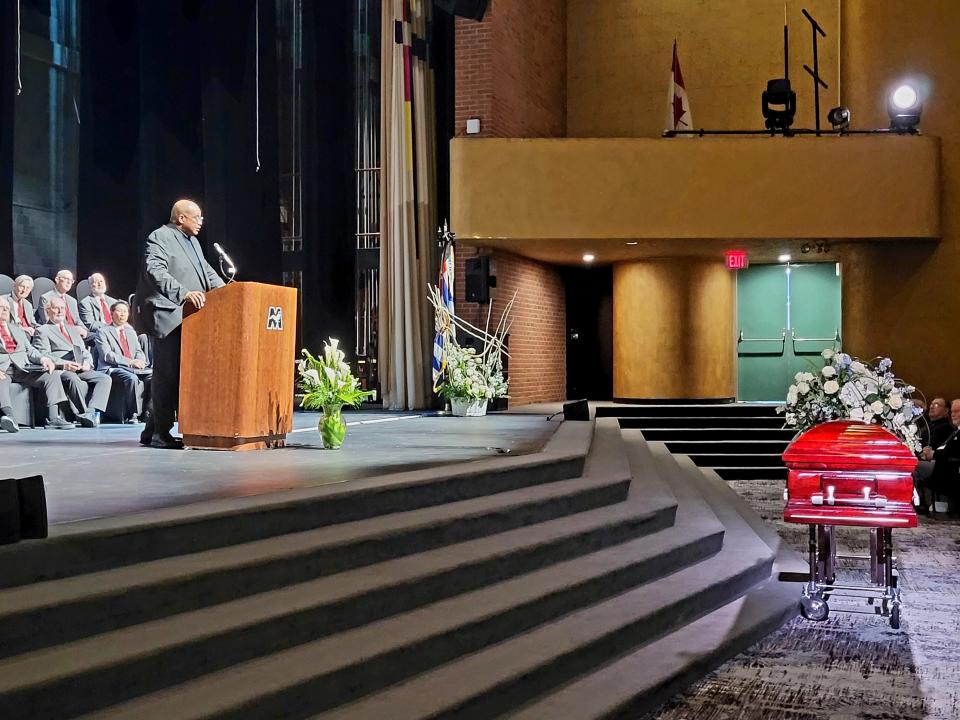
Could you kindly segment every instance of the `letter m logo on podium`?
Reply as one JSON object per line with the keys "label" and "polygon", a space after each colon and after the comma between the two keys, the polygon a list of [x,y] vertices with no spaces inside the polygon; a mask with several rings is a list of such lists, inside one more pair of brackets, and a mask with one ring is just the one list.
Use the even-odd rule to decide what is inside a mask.
{"label": "letter m logo on podium", "polygon": [[268,330],[283,330],[283,316],[282,307],[276,306],[270,306],[268,310],[266,328]]}

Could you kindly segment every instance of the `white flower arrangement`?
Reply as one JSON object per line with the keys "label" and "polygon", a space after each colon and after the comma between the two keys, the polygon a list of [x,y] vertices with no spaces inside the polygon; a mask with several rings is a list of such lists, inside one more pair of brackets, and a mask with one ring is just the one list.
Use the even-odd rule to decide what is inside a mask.
{"label": "white flower arrangement", "polygon": [[912,403],[911,395],[916,389],[893,376],[892,361],[884,357],[874,366],[828,348],[822,354],[825,364],[818,373],[798,372],[788,390],[785,404],[777,408],[777,412],[784,413],[786,426],[802,432],[818,424],[832,420],[849,419],[878,424],[895,434],[915,453],[921,450],[915,418],[923,412]]}
{"label": "white flower arrangement", "polygon": [[301,351],[303,357],[297,364],[299,389],[305,393],[300,405],[306,409],[317,410],[326,405],[344,405],[357,406],[364,399],[373,395],[373,391],[366,391],[361,388],[359,380],[355,377],[346,361],[344,352],[338,348],[338,339],[332,338],[325,344],[322,357],[314,357],[306,348]]}
{"label": "white flower arrangement", "polygon": [[440,387],[440,393],[447,398],[491,399],[506,396],[508,387],[503,375],[500,353],[488,353],[484,355],[478,355],[473,347],[462,347],[456,344],[450,344],[447,349],[447,359],[446,376]]}

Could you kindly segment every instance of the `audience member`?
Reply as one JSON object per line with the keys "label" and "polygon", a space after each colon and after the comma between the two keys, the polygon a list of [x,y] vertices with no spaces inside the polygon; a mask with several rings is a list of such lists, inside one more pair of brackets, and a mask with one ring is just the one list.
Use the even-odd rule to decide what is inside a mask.
{"label": "audience member", "polygon": [[[123,401],[123,409],[122,418],[124,422],[131,422],[136,418],[146,421],[145,407],[149,407],[152,374],[147,368],[146,356],[140,345],[136,332],[127,322],[129,317],[129,305],[123,301],[116,301],[111,306],[111,324],[102,326],[96,340],[99,362],[98,370],[108,373],[114,381],[114,393],[122,393]],[[138,392],[142,386],[142,393]]]}
{"label": "audience member", "polygon": [[927,414],[918,422],[919,430],[919,438],[922,446],[921,457],[925,460],[931,460],[934,450],[942,445],[954,431],[954,426],[951,422],[952,411],[948,407],[946,400],[942,397],[936,397],[931,401]]}
{"label": "audience member", "polygon": [[93,334],[97,333],[106,325],[110,325],[112,321],[111,316],[111,308],[116,300],[106,294],[107,285],[104,276],[100,273],[94,273],[89,278],[90,294],[79,302],[79,315],[82,322]]}
{"label": "audience member", "polygon": [[19,429],[12,416],[12,406],[10,394],[10,381],[44,390],[47,403],[47,418],[45,427],[49,429],[71,429],[75,426],[62,417],[59,406],[68,399],[63,386],[60,371],[56,370],[54,360],[33,347],[23,330],[10,320],[10,306],[0,301],[0,373],[5,377],[0,382],[0,427],[9,432],[15,432]]}
{"label": "audience member", "polygon": [[40,306],[37,310],[37,320],[41,325],[47,322],[46,307],[52,297],[58,297],[65,302],[65,312],[64,319],[67,326],[76,327],[82,339],[87,337],[88,330],[80,319],[78,303],[73,297],[68,294],[74,283],[74,277],[72,271],[65,269],[60,269],[54,279],[55,288],[45,293],[41,297]]}
{"label": "audience member", "polygon": [[19,275],[14,282],[14,287],[11,293],[3,297],[11,307],[12,321],[18,325],[28,337],[32,338],[38,324],[35,317],[35,312],[29,298],[34,286],[33,279],[27,275]]}
{"label": "audience member", "polygon": [[34,338],[34,346],[47,355],[53,357],[58,367],[62,370],[61,377],[74,412],[83,427],[95,427],[99,425],[99,413],[106,409],[112,383],[110,376],[93,369],[92,356],[86,347],[77,327],[67,324],[65,318],[67,306],[61,297],[53,296],[46,303],[47,323],[39,327]]}

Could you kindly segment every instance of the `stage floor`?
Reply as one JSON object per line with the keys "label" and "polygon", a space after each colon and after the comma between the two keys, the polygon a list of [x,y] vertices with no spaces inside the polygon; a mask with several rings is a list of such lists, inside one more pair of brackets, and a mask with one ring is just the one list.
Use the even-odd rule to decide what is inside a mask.
{"label": "stage floor", "polygon": [[452,418],[433,414],[345,412],[349,432],[341,450],[324,451],[317,430],[318,413],[297,412],[285,449],[241,452],[190,450],[177,452],[140,447],[138,441],[143,425],[104,425],[99,428],[52,431],[24,429],[15,434],[0,432],[0,477],[21,477],[40,473],[45,479],[50,524],[55,524],[184,505],[200,501],[256,495],[341,482],[388,473],[461,463],[504,454],[518,455],[540,451],[559,423],[544,421],[544,415],[500,413],[481,418]]}

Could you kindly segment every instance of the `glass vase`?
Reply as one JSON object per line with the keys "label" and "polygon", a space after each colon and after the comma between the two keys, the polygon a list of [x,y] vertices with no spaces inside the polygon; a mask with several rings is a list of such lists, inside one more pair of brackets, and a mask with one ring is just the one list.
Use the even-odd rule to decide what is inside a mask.
{"label": "glass vase", "polygon": [[318,423],[318,429],[320,433],[323,445],[325,449],[339,449],[344,440],[346,431],[346,424],[342,415],[342,404],[323,405],[323,415],[321,419]]}

